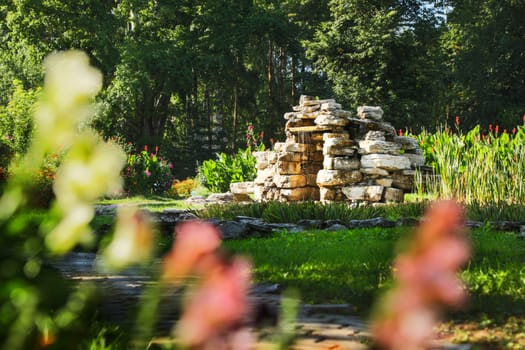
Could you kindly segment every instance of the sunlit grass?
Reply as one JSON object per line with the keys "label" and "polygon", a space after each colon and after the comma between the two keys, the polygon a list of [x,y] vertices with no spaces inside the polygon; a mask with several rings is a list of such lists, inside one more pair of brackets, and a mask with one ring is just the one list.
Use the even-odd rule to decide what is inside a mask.
{"label": "sunlit grass", "polygon": [[[367,312],[377,296],[391,284],[391,264],[400,240],[410,232],[407,228],[371,229],[349,230],[335,232],[311,231],[300,233],[281,232],[266,238],[227,241],[223,244],[230,253],[248,255],[254,261],[256,282],[277,283],[284,287],[298,288],[303,301],[309,303],[349,303],[355,305],[359,311]],[[525,315],[525,242],[515,234],[493,231],[489,229],[478,229],[470,233],[474,254],[461,275],[468,287],[472,299],[465,314],[502,312]]]}

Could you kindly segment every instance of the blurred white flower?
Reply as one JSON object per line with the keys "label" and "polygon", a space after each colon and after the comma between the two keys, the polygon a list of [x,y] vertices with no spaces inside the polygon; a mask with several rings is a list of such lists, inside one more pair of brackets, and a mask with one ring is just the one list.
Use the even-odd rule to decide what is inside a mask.
{"label": "blurred white flower", "polygon": [[109,268],[119,270],[133,264],[145,263],[150,257],[153,249],[154,237],[154,231],[146,214],[133,206],[119,207],[118,217],[113,240],[103,253],[104,264]]}
{"label": "blurred white flower", "polygon": [[121,188],[122,182],[120,172],[126,161],[125,153],[115,144],[99,142],[97,137],[89,133],[85,133],[78,136],[57,172],[56,180],[54,184],[54,191],[56,195],[57,204],[61,210],[66,212],[78,202],[92,202],[103,195],[115,192]]}
{"label": "blurred white flower", "polygon": [[94,216],[94,210],[92,206],[87,204],[80,204],[68,210],[67,214],[59,223],[46,237],[46,245],[51,251],[60,254],[65,253],[72,249],[79,241],[86,240],[91,234],[91,230],[88,225]]}
{"label": "blurred white flower", "polygon": [[89,57],[83,52],[74,50],[50,54],[44,62],[46,71],[43,98],[36,110],[35,117],[37,142],[47,150],[55,150],[61,147],[67,147],[73,142],[78,126],[92,115],[92,100],[102,87],[102,75],[99,70],[89,65]]}

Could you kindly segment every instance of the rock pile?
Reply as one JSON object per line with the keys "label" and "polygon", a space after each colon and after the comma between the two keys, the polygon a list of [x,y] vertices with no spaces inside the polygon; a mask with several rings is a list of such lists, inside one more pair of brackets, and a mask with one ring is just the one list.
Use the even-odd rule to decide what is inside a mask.
{"label": "rock pile", "polygon": [[258,172],[254,189],[255,199],[261,201],[275,200],[284,201],[319,200],[323,202],[345,201],[352,202],[402,202],[404,193],[411,191],[416,168],[424,165],[424,158],[415,139],[409,137],[397,136],[394,128],[383,120],[383,112],[380,107],[362,106],[357,109],[357,117],[352,117],[350,112],[346,111],[333,99],[317,100],[309,96],[301,96],[299,106],[293,107],[293,112],[283,115],[287,121],[285,127],[287,138],[285,143],[276,143],[273,151],[256,152]]}

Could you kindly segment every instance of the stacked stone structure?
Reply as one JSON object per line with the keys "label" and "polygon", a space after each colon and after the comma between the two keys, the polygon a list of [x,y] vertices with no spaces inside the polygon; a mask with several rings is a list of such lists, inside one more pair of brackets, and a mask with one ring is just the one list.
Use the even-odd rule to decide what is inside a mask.
{"label": "stacked stone structure", "polygon": [[397,136],[394,128],[383,120],[383,110],[379,107],[364,106],[357,109],[357,117],[352,117],[350,112],[346,111],[334,100],[316,100],[308,96],[301,96],[299,106],[293,107],[293,112],[285,113],[287,138],[285,143],[276,143],[273,151],[256,152],[258,173],[254,189],[255,199],[261,201],[274,200],[285,201],[318,200],[325,202],[402,202],[404,193],[412,190],[415,168],[424,165],[424,158],[415,139],[408,137]]}

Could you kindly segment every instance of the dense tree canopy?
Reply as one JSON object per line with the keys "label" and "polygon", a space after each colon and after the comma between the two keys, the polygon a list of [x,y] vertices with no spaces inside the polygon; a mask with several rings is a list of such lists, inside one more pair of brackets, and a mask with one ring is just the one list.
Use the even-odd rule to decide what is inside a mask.
{"label": "dense tree canopy", "polygon": [[[34,91],[42,82],[41,60],[51,51],[75,48],[85,50],[103,73],[105,87],[99,97],[99,110],[92,124],[107,137],[115,136],[138,145],[160,146],[166,156],[179,165],[176,170],[190,174],[195,168],[195,162],[210,158],[215,151],[232,151],[245,145],[244,136],[247,126],[252,124],[257,132],[264,131],[264,142],[284,138],[282,114],[297,103],[300,94],[309,94],[326,98],[334,96],[350,111],[363,104],[382,105],[387,119],[397,128],[431,129],[461,116],[466,125],[499,123],[510,127],[518,122],[525,111],[525,2],[513,0],[443,1],[401,0],[122,0],[116,1],[0,0],[0,109],[5,110],[13,96],[20,96],[20,89]],[[0,116],[12,115],[0,110]]]}

